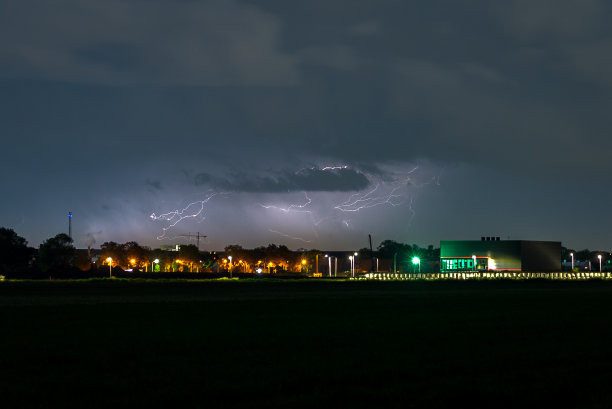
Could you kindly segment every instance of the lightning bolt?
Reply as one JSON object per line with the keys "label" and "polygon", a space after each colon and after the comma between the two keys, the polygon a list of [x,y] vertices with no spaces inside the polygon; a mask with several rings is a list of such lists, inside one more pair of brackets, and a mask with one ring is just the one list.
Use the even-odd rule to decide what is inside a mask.
{"label": "lightning bolt", "polygon": [[328,166],[320,168],[320,170],[326,171],[331,170],[348,169],[349,167],[345,165],[343,166]]}
{"label": "lightning bolt", "polygon": [[281,236],[295,240],[301,241],[307,243],[312,243],[312,240],[308,240],[298,237],[291,236],[282,232],[270,229],[267,230],[270,231],[270,232],[281,235]]}
{"label": "lightning bolt", "polygon": [[[382,190],[380,181],[372,190],[362,193],[356,193],[352,195],[344,202],[334,206],[334,209],[344,212],[356,212],[365,209],[383,205],[389,205],[394,207],[405,203],[406,193],[399,193],[401,189],[412,183],[411,175],[420,168],[416,166],[404,174],[405,176],[398,181],[391,183],[391,190],[386,193],[377,193]],[[369,180],[373,179],[373,175],[369,175]]]}
{"label": "lightning bolt", "polygon": [[301,192],[305,195],[306,203],[302,204],[292,204],[285,208],[277,206],[271,205],[266,205],[260,204],[258,205],[266,209],[275,209],[287,213],[294,211],[295,212],[308,213],[312,214],[312,211],[308,210],[303,210],[312,203],[312,201],[306,192]]}
{"label": "lightning bolt", "polygon": [[411,181],[408,179],[407,181],[401,182],[391,189],[389,193],[378,195],[375,193],[380,189],[380,184],[378,184],[371,190],[363,194],[353,194],[344,202],[333,207],[336,209],[343,212],[357,212],[361,210],[377,206],[384,205],[397,206],[405,202],[401,200],[405,195],[403,194],[397,194],[397,192]]}
{"label": "lightning bolt", "polygon": [[[313,199],[303,192],[305,202],[284,206],[259,204],[262,208],[276,210],[287,214],[294,213],[303,213],[308,214],[315,228],[326,220],[338,219],[338,215],[333,212],[356,213],[362,210],[379,206],[390,206],[395,207],[404,204],[408,201],[412,220],[416,214],[413,207],[414,198],[409,196],[405,189],[410,185],[417,188],[432,183],[440,183],[435,177],[422,184],[413,183],[413,174],[420,170],[418,165],[400,175],[396,175],[391,182],[381,180],[374,185],[374,187],[364,192],[353,193],[345,200],[335,205],[331,204],[330,213],[319,219],[313,209]],[[331,171],[350,168],[346,165],[340,166],[326,166],[318,168],[304,168],[296,173],[317,169],[324,171]],[[342,223],[346,228],[350,228],[350,219],[341,219]],[[365,174],[370,181],[375,182],[378,177],[372,174]],[[280,232],[274,230],[275,233],[291,238],[298,239]]]}
{"label": "lightning bolt", "polygon": [[167,231],[185,219],[193,219],[201,217],[201,221],[206,218],[203,214],[206,204],[219,193],[212,193],[204,200],[193,202],[189,204],[181,210],[176,210],[166,213],[158,215],[153,213],[149,216],[152,220],[169,222],[170,224],[162,228],[163,233],[156,239],[161,240],[168,237],[166,235]]}

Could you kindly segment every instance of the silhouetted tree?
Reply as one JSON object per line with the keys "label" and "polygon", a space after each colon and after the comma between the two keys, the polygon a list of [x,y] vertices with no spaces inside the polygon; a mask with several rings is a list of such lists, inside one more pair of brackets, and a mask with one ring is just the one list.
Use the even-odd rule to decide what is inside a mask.
{"label": "silhouetted tree", "polygon": [[408,245],[391,240],[383,240],[377,248],[380,257],[385,258],[392,258],[397,253],[398,257],[402,256],[402,258],[408,257],[408,253],[410,253],[412,249],[410,245]]}
{"label": "silhouetted tree", "polygon": [[27,241],[22,237],[16,234],[12,229],[4,228],[0,228],[0,274],[5,273],[23,271],[27,269],[35,250],[27,246]]}
{"label": "silhouetted tree", "polygon": [[75,249],[73,245],[73,240],[67,234],[61,233],[45,241],[40,245],[39,252],[39,263],[43,271],[58,270],[71,267],[75,256]]}
{"label": "silhouetted tree", "polygon": [[190,244],[188,245],[181,245],[179,249],[178,255],[179,259],[183,260],[190,267],[190,271],[193,271],[194,265],[200,265],[200,253],[196,245]]}
{"label": "silhouetted tree", "polygon": [[128,267],[145,268],[150,262],[150,249],[146,247],[140,246],[136,241],[131,241],[122,245],[123,251],[125,255]]}
{"label": "silhouetted tree", "polygon": [[[169,252],[158,248],[151,251],[149,255],[150,258],[148,268],[146,269],[153,268],[155,272],[159,272],[166,271],[167,266],[172,262],[173,258]],[[155,261],[154,260],[160,261],[156,264],[151,262]]]}
{"label": "silhouetted tree", "polygon": [[594,252],[591,251],[587,249],[586,249],[575,252],[575,260],[584,262],[593,261],[591,260],[597,256],[593,257]]}
{"label": "silhouetted tree", "polygon": [[111,241],[112,242],[106,242],[101,245],[102,252],[100,258],[100,265],[106,262],[107,258],[111,257],[113,265],[117,265],[126,270],[128,264],[127,261],[127,255],[124,246],[115,242]]}

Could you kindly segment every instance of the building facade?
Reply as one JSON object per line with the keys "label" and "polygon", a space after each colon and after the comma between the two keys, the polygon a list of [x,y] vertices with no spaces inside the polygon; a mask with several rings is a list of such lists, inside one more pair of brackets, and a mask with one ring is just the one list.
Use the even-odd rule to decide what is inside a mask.
{"label": "building facade", "polygon": [[474,271],[531,271],[536,272],[561,271],[561,242],[543,241],[509,240],[499,240],[499,238],[483,238],[479,241],[475,240],[461,241],[441,241],[440,248],[440,271],[444,273]]}

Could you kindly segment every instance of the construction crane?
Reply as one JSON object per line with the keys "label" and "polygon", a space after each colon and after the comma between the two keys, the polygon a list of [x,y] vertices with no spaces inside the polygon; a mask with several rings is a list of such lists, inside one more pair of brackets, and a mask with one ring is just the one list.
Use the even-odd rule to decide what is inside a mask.
{"label": "construction crane", "polygon": [[200,235],[200,233],[198,232],[194,234],[189,233],[187,234],[179,235],[176,237],[181,237],[196,238],[197,242],[197,247],[199,251],[200,249],[199,245],[200,241],[200,238],[205,238],[208,236],[204,235]]}

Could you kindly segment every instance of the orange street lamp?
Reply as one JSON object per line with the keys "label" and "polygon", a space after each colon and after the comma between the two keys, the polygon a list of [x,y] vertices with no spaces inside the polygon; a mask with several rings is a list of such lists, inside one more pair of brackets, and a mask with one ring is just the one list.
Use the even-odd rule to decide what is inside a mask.
{"label": "orange street lamp", "polygon": [[109,257],[105,260],[109,263],[109,277],[112,277],[112,259],[113,258]]}

